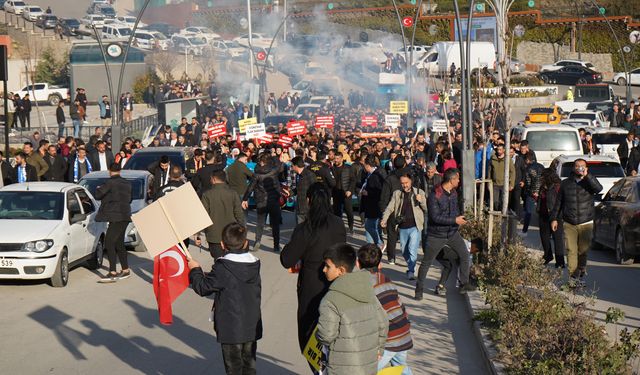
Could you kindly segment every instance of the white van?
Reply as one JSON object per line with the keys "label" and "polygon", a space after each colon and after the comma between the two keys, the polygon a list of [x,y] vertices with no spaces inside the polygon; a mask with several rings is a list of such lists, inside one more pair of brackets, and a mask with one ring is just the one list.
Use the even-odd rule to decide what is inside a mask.
{"label": "white van", "polygon": [[[459,42],[437,42],[423,55],[418,57],[414,56],[414,65],[418,71],[422,71],[431,75],[440,76],[448,75],[451,64],[454,63],[457,69],[461,67],[460,45]],[[486,67],[492,70],[495,65],[496,61],[496,51],[492,42],[471,42],[470,51],[470,70]],[[463,42],[463,47],[466,52],[466,42]]]}
{"label": "white van", "polygon": [[582,144],[578,130],[572,126],[564,125],[556,125],[536,123],[522,126],[517,126],[511,129],[511,137],[523,140],[527,140],[530,149],[534,151],[538,162],[542,164],[544,167],[548,167],[555,158],[561,155],[582,155],[583,151]]}
{"label": "white van", "polygon": [[102,26],[102,39],[109,39],[128,38],[131,34],[131,30],[128,26],[120,24],[110,24]]}
{"label": "white van", "polygon": [[142,49],[149,50],[159,49],[164,51],[168,50],[170,44],[168,38],[161,33],[156,31],[137,30],[135,33],[134,40],[135,46]]}

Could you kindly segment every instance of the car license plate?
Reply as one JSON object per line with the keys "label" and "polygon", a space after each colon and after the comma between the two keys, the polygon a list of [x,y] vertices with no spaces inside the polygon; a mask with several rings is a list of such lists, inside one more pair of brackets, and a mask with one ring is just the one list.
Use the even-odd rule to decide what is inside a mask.
{"label": "car license plate", "polygon": [[0,267],[13,267],[13,260],[5,259],[1,259],[0,262]]}

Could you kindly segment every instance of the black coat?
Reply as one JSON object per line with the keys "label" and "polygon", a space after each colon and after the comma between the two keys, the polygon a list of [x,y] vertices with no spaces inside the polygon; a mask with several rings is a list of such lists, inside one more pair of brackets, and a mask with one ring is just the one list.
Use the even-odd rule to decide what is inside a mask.
{"label": "black coat", "polygon": [[161,169],[159,161],[153,163],[149,166],[147,170],[153,175],[152,186],[152,190],[150,196],[153,200],[157,199],[156,195],[158,195],[161,189],[165,185],[165,181],[168,182],[169,180],[168,174],[169,174],[172,166],[170,162],[166,171]]}
{"label": "black coat", "polygon": [[321,161],[315,161],[308,166],[309,170],[313,172],[316,176],[316,182],[322,183],[330,193],[336,185],[336,181],[331,170],[327,164]]}
{"label": "black coat", "polygon": [[594,220],[594,196],[604,189],[595,176],[589,174],[577,183],[573,175],[562,181],[558,195],[557,201],[553,209],[551,217],[552,220],[563,220],[573,225],[582,224]]}
{"label": "black coat", "polygon": [[346,242],[346,231],[343,221],[336,216],[330,215],[327,227],[318,229],[314,232],[305,222],[298,224],[295,228],[290,241],[283,249],[280,256],[281,264],[286,268],[291,268],[301,261],[301,268],[298,278],[297,286],[298,306],[297,314],[298,322],[298,333],[300,348],[303,349],[318,319],[320,302],[326,293],[330,284],[322,271],[324,262],[323,253],[332,245]]}
{"label": "black coat", "polygon": [[[39,181],[38,178],[36,168],[28,164],[26,164],[26,173],[27,181],[25,182],[35,182]],[[16,166],[11,172],[11,181],[14,183],[18,183],[19,179],[18,178],[18,167]]]}
{"label": "black coat", "polygon": [[58,124],[65,123],[66,121],[65,117],[64,110],[62,107],[58,106],[56,110],[56,119]]}
{"label": "black coat", "polygon": [[0,161],[0,179],[2,179],[3,183],[4,186],[8,185],[12,183],[13,174],[14,172],[13,168],[8,162],[4,161]]}
{"label": "black coat", "polygon": [[68,165],[64,158],[60,154],[53,157],[47,154],[43,158],[49,167],[43,178],[44,181],[53,181],[64,182],[65,180]]}
{"label": "black coat", "polygon": [[343,196],[346,191],[354,193],[356,188],[356,179],[355,174],[351,165],[345,164],[343,162],[343,165],[339,167],[335,166],[333,168],[333,172],[336,183],[334,191]]}
{"label": "black coat", "polygon": [[95,198],[101,202],[96,218],[96,222],[127,222],[131,221],[131,209],[130,204],[132,200],[132,188],[130,182],[118,175],[119,176],[112,176],[102,185],[96,189]]}
{"label": "black coat", "polygon": [[254,177],[248,187],[242,199],[242,200],[247,202],[252,192],[254,195],[255,206],[259,208],[278,206],[280,205],[281,188],[278,176],[281,170],[282,165],[263,165],[258,164],[254,170]]}
{"label": "black coat", "polygon": [[639,169],[640,161],[640,146],[635,146],[637,147],[632,148],[628,159],[626,168],[626,172],[628,176],[632,175],[632,172],[640,173]]}
{"label": "black coat", "polygon": [[241,262],[232,260],[233,259],[253,257],[246,253],[244,254],[228,254],[224,257],[217,259],[210,273],[205,274],[200,267],[191,270],[189,276],[191,287],[199,296],[207,296],[215,293],[214,308],[214,325],[217,341],[222,344],[238,344],[250,342],[261,339],[263,330],[261,316],[261,292],[260,261],[254,257],[255,261],[251,262]]}
{"label": "black coat", "polygon": [[[100,164],[98,152],[99,151],[95,150],[94,151],[90,153],[89,158],[94,172],[95,171],[100,171]],[[114,156],[111,150],[105,150],[106,158],[106,169],[101,169],[106,171],[114,162],[115,161]]]}
{"label": "black coat", "polygon": [[297,178],[295,196],[296,194],[296,212],[300,215],[304,215],[309,211],[309,206],[307,200],[307,193],[311,185],[316,182],[316,175],[306,167],[305,167],[302,172]]}
{"label": "black coat", "polygon": [[212,187],[211,181],[211,177],[213,173],[220,170],[224,170],[226,164],[220,163],[218,164],[208,164],[201,168],[195,175],[192,179],[191,182],[194,188],[197,192],[200,197],[203,193],[208,190]]}
{"label": "black coat", "polygon": [[364,212],[365,218],[382,218],[382,211],[380,207],[380,200],[384,181],[384,177],[378,167],[366,180],[364,188],[368,195],[362,195],[361,200],[361,212]]}

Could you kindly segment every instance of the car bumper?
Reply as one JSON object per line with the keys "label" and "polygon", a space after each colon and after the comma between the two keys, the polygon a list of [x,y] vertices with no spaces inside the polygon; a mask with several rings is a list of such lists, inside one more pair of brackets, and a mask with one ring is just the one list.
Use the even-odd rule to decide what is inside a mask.
{"label": "car bumper", "polygon": [[56,254],[45,256],[39,256],[30,258],[23,256],[0,255],[0,279],[47,279],[52,277],[56,269],[58,261],[59,253],[54,253]]}

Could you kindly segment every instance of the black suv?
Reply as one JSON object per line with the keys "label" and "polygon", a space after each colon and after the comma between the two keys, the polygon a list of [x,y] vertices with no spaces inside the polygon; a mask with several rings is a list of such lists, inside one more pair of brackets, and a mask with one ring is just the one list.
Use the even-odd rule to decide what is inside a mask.
{"label": "black suv", "polygon": [[187,158],[192,156],[191,148],[177,147],[148,147],[135,152],[125,164],[124,169],[129,170],[148,170],[152,164],[159,161],[160,157],[164,155],[168,156],[171,164],[180,165],[184,171],[185,169],[185,163]]}

